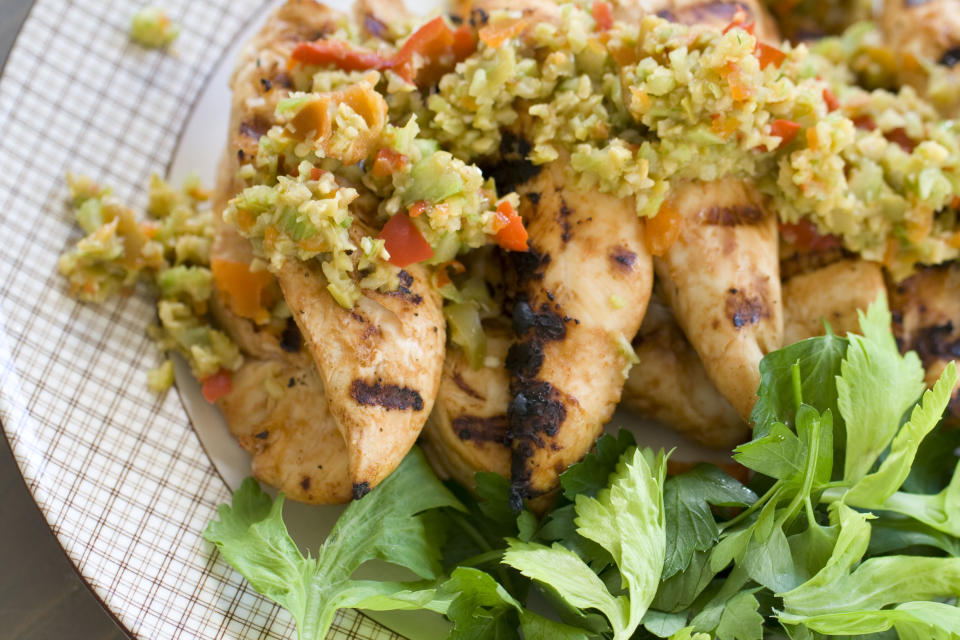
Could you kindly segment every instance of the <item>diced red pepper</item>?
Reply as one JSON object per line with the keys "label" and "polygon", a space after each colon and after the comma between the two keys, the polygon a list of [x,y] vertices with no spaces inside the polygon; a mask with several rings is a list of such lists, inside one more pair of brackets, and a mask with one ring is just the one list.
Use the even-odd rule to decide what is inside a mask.
{"label": "diced red pepper", "polygon": [[[440,76],[474,51],[475,45],[470,32],[461,28],[455,32],[449,28],[443,18],[439,16],[425,24],[410,36],[391,61],[392,68],[402,77],[409,82],[416,82],[422,85],[428,85],[438,80]],[[424,65],[418,69],[413,68],[415,55],[419,55]]]}
{"label": "diced red pepper", "polygon": [[903,148],[907,153],[911,153],[916,148],[917,144],[914,140],[911,139],[903,128],[897,128],[884,134],[887,139],[888,140],[897,144]]}
{"label": "diced red pepper", "polygon": [[830,112],[837,110],[840,106],[840,102],[829,88],[825,88],[822,95],[827,107]]}
{"label": "diced red pepper", "polygon": [[289,67],[299,63],[318,65],[331,65],[346,71],[356,71],[374,69],[380,70],[388,68],[391,64],[389,60],[375,52],[357,48],[342,40],[330,39],[298,43],[291,54]]}
{"label": "diced red pepper", "polygon": [[315,167],[311,169],[310,176],[311,180],[318,180],[327,172],[320,168]]}
{"label": "diced red pepper", "polygon": [[854,125],[858,128],[870,131],[876,130],[876,123],[872,117],[868,115],[863,115],[855,118],[853,120]]}
{"label": "diced red pepper", "polygon": [[405,155],[401,154],[390,148],[381,148],[376,155],[371,171],[374,177],[386,177],[402,169],[406,166],[408,159]]}
{"label": "diced red pepper", "polygon": [[592,7],[592,14],[598,30],[603,31],[609,30],[613,25],[613,17],[611,5],[607,2],[600,0],[595,0]]}
{"label": "diced red pepper", "polygon": [[490,48],[496,48],[500,46],[509,39],[521,34],[527,25],[527,21],[522,18],[509,23],[499,23],[495,25],[488,25],[481,28],[478,33],[480,40]]}
{"label": "diced red pepper", "polygon": [[780,223],[780,233],[785,240],[799,250],[813,252],[824,251],[841,247],[842,243],[838,237],[832,234],[822,235],[811,220],[804,218],[796,223]]}
{"label": "diced red pepper", "polygon": [[762,43],[758,43],[757,53],[761,69],[764,69],[771,64],[779,68],[787,56],[781,49]]}
{"label": "diced red pepper", "polygon": [[509,201],[504,201],[497,207],[495,224],[496,230],[495,239],[500,247],[513,251],[528,251],[528,233],[523,224],[522,219]]}
{"label": "diced red pepper", "polygon": [[433,250],[429,244],[408,216],[402,212],[398,212],[390,218],[381,231],[377,238],[385,240],[385,247],[390,255],[389,262],[401,268],[431,258],[434,254]]}
{"label": "diced red pepper", "polygon": [[232,381],[230,372],[222,368],[220,371],[204,380],[201,387],[202,394],[208,403],[213,403],[220,398],[232,391]]}
{"label": "diced red pepper", "polygon": [[771,135],[779,137],[782,139],[779,146],[789,144],[796,136],[801,127],[801,125],[793,121],[782,119],[776,119],[771,122],[770,129]]}

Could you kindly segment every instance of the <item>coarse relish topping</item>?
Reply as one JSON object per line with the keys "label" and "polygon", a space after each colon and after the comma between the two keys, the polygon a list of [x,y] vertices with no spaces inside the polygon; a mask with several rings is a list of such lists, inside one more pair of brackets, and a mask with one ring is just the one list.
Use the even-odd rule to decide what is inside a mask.
{"label": "coarse relish topping", "polygon": [[[261,138],[256,156],[240,172],[250,186],[232,202],[225,215],[275,268],[288,258],[320,259],[335,298],[350,307],[364,288],[388,289],[396,285],[389,236],[374,234],[383,221],[402,213],[431,248],[420,260],[440,265],[473,248],[499,242],[497,206],[517,207],[516,194],[500,194],[478,167],[496,164],[505,134],[529,142],[528,160],[538,166],[567,156],[569,177],[582,189],[595,189],[633,199],[639,216],[654,217],[670,193],[671,182],[735,176],[754,180],[785,224],[810,218],[821,233],[839,236],[845,248],[885,264],[896,277],[907,276],[918,263],[939,263],[957,257],[960,246],[955,205],[960,191],[960,154],[957,125],[908,86],[896,92],[863,89],[853,83],[862,75],[864,44],[872,28],[860,25],[843,38],[825,39],[812,53],[805,45],[772,47],[736,24],[724,32],[675,24],[651,15],[636,24],[598,21],[590,6],[561,3],[557,22],[527,23],[519,14],[493,12],[475,40],[437,18],[417,26],[390,53],[345,28],[320,41],[298,45],[291,57],[292,94],[277,105],[274,126]],[[364,233],[349,232],[358,188],[380,199]],[[405,55],[419,47],[418,66],[404,66]],[[431,61],[441,35],[451,45]]]}

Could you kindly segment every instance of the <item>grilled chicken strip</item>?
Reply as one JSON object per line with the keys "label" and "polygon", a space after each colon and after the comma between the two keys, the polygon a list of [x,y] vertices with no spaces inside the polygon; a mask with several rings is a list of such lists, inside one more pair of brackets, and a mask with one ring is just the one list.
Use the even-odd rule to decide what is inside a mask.
{"label": "grilled chicken strip", "polygon": [[761,197],[748,183],[732,178],[709,183],[688,183],[676,186],[671,194],[671,204],[682,218],[682,229],[676,241],[655,263],[657,275],[680,326],[699,355],[709,377],[745,421],[749,418],[760,382],[758,367],[763,355],[781,347],[783,330],[782,306],[778,265],[778,237],[775,217],[765,211]]}
{"label": "grilled chicken strip", "polygon": [[347,449],[336,422],[329,412],[323,387],[314,364],[305,352],[296,356],[279,359],[250,359],[233,375],[231,392],[216,401],[225,416],[231,432],[242,446],[252,457],[252,473],[257,479],[281,490],[293,500],[317,504],[344,503],[352,496],[352,485],[348,469]]}
{"label": "grilled chicken strip", "polygon": [[911,54],[917,58],[933,59],[952,67],[960,60],[960,3],[956,0],[886,0],[883,4],[881,22],[887,44],[901,55]]}
{"label": "grilled chicken strip", "polygon": [[[927,370],[926,381],[929,387],[933,385],[951,360],[960,360],[960,264],[955,262],[935,267],[925,267],[901,283],[890,288],[890,302],[894,320],[894,331],[902,350],[916,350]],[[948,411],[953,422],[960,420],[960,390],[955,389]]]}
{"label": "grilled chicken strip", "polygon": [[782,289],[784,304],[784,345],[825,333],[824,321],[829,323],[833,332],[841,336],[851,331],[860,332],[858,310],[864,311],[886,291],[882,270],[879,264],[856,258],[848,258],[809,272],[796,275],[784,282]]}
{"label": "grilled chicken strip", "polygon": [[436,404],[422,435],[422,447],[433,467],[441,477],[454,479],[465,487],[473,487],[476,472],[495,472],[509,478],[511,454],[508,434],[509,376],[503,364],[514,335],[508,326],[487,326],[485,330],[487,342],[487,357],[495,360],[496,364],[475,369],[471,367],[464,351],[454,345],[448,348]]}
{"label": "grilled chicken strip", "polygon": [[512,398],[508,411],[512,455],[511,472],[514,506],[523,498],[535,498],[556,488],[559,473],[584,456],[601,432],[619,400],[629,363],[629,337],[635,335],[643,318],[652,289],[653,268],[644,240],[643,228],[630,201],[603,194],[578,192],[567,186],[563,158],[543,168],[539,174],[519,187],[521,211],[530,235],[530,252],[512,254],[518,279],[512,317],[517,340],[506,357]]}
{"label": "grilled chicken strip", "polygon": [[762,41],[770,43],[779,42],[779,35],[776,23],[764,6],[756,0],[739,0],[735,1],[715,0],[619,0],[620,4],[628,5],[634,3],[648,13],[654,13],[672,22],[688,25],[699,25],[706,28],[721,30],[731,23],[738,11],[743,11],[745,15],[744,24],[754,23],[755,29],[754,33]]}
{"label": "grilled chicken strip", "polygon": [[290,260],[278,273],[278,278],[289,306],[317,365],[326,390],[329,409],[346,441],[355,497],[362,497],[396,467],[415,442],[433,406],[439,385],[444,356],[445,326],[439,294],[429,285],[426,269],[413,264],[400,273],[401,285],[397,291],[387,293],[365,290],[352,310],[341,307],[326,290],[327,282],[318,265]]}
{"label": "grilled chicken strip", "polygon": [[655,293],[649,304],[643,323],[632,344],[640,362],[631,369],[623,390],[622,405],[629,410],[675,429],[687,437],[706,446],[718,448],[729,448],[744,441],[749,432],[749,427],[709,378],[699,357],[678,326],[669,306]]}

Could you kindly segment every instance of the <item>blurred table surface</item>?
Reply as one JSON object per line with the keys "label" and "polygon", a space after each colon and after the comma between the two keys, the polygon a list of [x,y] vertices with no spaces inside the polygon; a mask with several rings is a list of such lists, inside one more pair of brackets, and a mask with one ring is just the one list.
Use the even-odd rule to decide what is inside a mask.
{"label": "blurred table surface", "polygon": [[[0,640],[124,640],[128,638],[80,577],[51,532],[26,487],[5,437],[0,437]],[[0,68],[2,66],[33,0],[0,0]]]}

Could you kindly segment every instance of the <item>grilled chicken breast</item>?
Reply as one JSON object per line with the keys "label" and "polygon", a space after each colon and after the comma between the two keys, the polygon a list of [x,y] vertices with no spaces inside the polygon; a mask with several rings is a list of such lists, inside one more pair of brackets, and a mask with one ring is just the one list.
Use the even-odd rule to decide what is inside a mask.
{"label": "grilled chicken breast", "polygon": [[783,330],[782,304],[778,266],[778,238],[775,217],[766,212],[759,194],[745,181],[726,179],[710,183],[688,183],[676,186],[671,194],[671,203],[682,219],[682,229],[676,241],[654,264],[666,298],[687,338],[696,350],[711,380],[745,420],[749,418],[759,385],[759,362],[765,354],[781,346]]}
{"label": "grilled chicken breast", "polygon": [[644,240],[643,226],[630,201],[603,194],[578,192],[566,185],[563,159],[544,167],[537,176],[520,186],[521,212],[530,234],[530,252],[512,254],[518,278],[512,316],[517,341],[506,356],[512,397],[508,412],[512,452],[511,475],[515,505],[523,498],[533,498],[555,489],[559,473],[584,456],[601,432],[617,404],[630,362],[628,341],[640,326],[652,289],[653,269]]}
{"label": "grilled chicken breast", "polygon": [[651,300],[641,328],[633,342],[633,346],[640,362],[631,369],[623,390],[622,405],[630,411],[673,428],[687,437],[703,445],[718,448],[729,448],[743,441],[750,432],[747,424],[711,381],[698,355],[680,329],[669,307],[656,292]]}
{"label": "grilled chicken breast", "polygon": [[859,321],[858,310],[864,311],[886,291],[882,270],[879,264],[856,258],[848,258],[808,272],[799,274],[785,281],[782,288],[784,307],[784,345],[825,333],[824,321],[829,323],[833,332],[841,336],[851,331],[859,332]]}
{"label": "grilled chicken breast", "polygon": [[216,402],[225,416],[231,432],[240,444],[252,456],[252,473],[256,478],[285,492],[288,497],[301,502],[326,504],[347,502],[353,493],[345,442],[328,408],[323,386],[313,362],[305,352],[297,356],[280,359],[247,359],[243,366],[233,374],[231,391]]}
{"label": "grilled chicken breast", "polygon": [[755,0],[738,0],[734,1],[716,0],[618,0],[623,4],[630,4],[634,3],[648,13],[654,13],[673,22],[688,25],[698,25],[711,29],[721,30],[730,24],[739,10],[744,12],[744,24],[754,23],[756,36],[762,41],[770,43],[778,43],[780,38],[775,21],[763,5]]}
{"label": "grilled chicken breast", "polygon": [[[894,320],[894,331],[902,350],[916,350],[927,371],[926,381],[929,387],[933,385],[951,360],[960,360],[960,264],[955,262],[945,265],[924,268],[901,283],[890,288],[890,303]],[[948,411],[953,421],[960,421],[960,393],[956,389]]]}
{"label": "grilled chicken breast", "polygon": [[960,58],[960,3],[956,0],[886,0],[883,4],[881,23],[887,44],[901,55],[911,54],[916,57],[937,60],[952,67]]}
{"label": "grilled chicken breast", "polygon": [[443,477],[452,478],[466,487],[473,487],[476,472],[495,472],[509,478],[511,454],[508,430],[507,409],[510,401],[509,386],[509,375],[503,364],[509,347],[513,340],[513,334],[509,327],[498,324],[485,326],[487,345],[487,358],[493,362],[478,369],[472,369],[464,351],[455,346],[448,347],[439,391],[434,409],[422,435],[421,444],[434,469]]}

